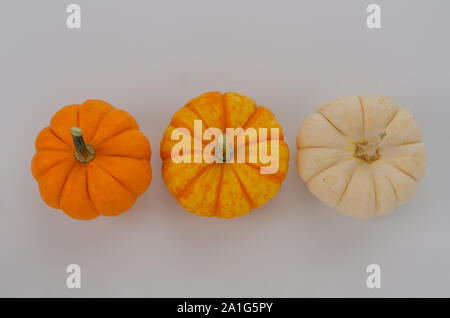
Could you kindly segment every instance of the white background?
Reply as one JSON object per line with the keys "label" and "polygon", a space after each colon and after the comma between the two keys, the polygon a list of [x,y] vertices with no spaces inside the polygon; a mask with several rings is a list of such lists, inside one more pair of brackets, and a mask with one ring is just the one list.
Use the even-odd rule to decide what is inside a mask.
{"label": "white background", "polygon": [[[448,40],[450,1],[374,1],[382,6],[382,27],[379,31],[366,28],[366,7],[372,1],[255,1],[243,0],[211,1],[85,1],[9,1],[0,3],[0,71],[1,117],[0,296],[58,296],[63,297],[122,296],[153,297],[272,296],[276,297],[357,296],[365,297],[396,296],[450,296],[449,130],[450,108],[450,49]],[[210,90],[237,91],[272,109],[282,125],[291,153],[290,170],[278,195],[266,205],[243,217],[230,220],[198,217],[185,211],[169,193],[160,175],[159,142],[172,114],[191,98]],[[366,220],[358,220],[341,215],[312,196],[297,174],[295,163],[295,139],[303,119],[323,103],[335,97],[365,93],[387,94],[414,114],[422,128],[428,153],[428,171],[414,198],[390,215]],[[81,102],[89,98],[103,99],[133,115],[152,144],[153,182],[130,211],[114,218],[100,217],[92,221],[76,221],[44,204],[30,170],[36,136],[61,106]],[[78,263],[82,270],[82,289],[70,290],[65,287],[66,265]],[[79,3],[82,11],[82,29],[67,30],[65,8],[70,3]],[[381,289],[366,288],[366,266],[372,263],[381,264]]]}

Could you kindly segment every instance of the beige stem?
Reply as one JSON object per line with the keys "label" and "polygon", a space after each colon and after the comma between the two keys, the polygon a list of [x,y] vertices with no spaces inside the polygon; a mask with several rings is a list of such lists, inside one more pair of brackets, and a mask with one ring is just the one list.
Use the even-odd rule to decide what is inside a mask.
{"label": "beige stem", "polygon": [[379,145],[381,142],[386,136],[386,131],[382,130],[380,133],[377,137],[370,141],[362,143],[356,145],[355,156],[361,159],[368,161],[373,161],[379,159],[379,152],[378,154]]}

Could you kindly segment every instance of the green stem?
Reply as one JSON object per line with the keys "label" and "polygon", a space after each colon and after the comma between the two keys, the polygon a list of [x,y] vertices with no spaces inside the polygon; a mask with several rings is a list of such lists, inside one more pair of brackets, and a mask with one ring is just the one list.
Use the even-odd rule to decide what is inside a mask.
{"label": "green stem", "polygon": [[74,151],[74,155],[77,160],[82,163],[87,163],[93,160],[95,156],[95,151],[91,146],[86,144],[83,137],[82,130],[78,127],[72,127],[71,132],[73,140],[75,150]]}

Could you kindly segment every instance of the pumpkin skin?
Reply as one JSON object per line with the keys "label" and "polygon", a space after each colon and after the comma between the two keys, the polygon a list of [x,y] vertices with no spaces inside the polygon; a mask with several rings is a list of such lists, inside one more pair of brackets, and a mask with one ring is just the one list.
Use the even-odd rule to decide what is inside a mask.
{"label": "pumpkin skin", "polygon": [[[140,131],[135,119],[125,112],[101,100],[88,100],[80,105],[68,105],[59,110],[52,118],[49,126],[43,129],[37,137],[35,143],[36,153],[32,159],[31,168],[33,176],[38,182],[41,196],[45,203],[51,207],[61,210],[74,219],[87,220],[94,219],[100,215],[115,216],[130,209],[139,195],[143,194],[149,186],[152,178],[150,162],[151,156],[151,148],[148,140]],[[78,148],[74,146],[76,137],[79,142],[84,141],[95,154],[87,152],[86,157],[89,162],[81,162],[76,158]],[[81,135],[77,137],[72,134],[77,132]]]}
{"label": "pumpkin skin", "polygon": [[[276,195],[287,173],[289,158],[289,150],[287,145],[283,140],[283,135],[281,126],[270,110],[262,106],[258,106],[251,98],[235,93],[208,92],[190,101],[182,108],[175,113],[163,136],[160,147],[160,155],[163,162],[162,167],[162,176],[170,192],[186,210],[200,216],[224,218],[231,218],[241,216],[264,204]],[[203,131],[210,127],[218,128],[224,133],[227,128],[269,128],[279,128],[279,168],[277,172],[272,174],[260,174],[260,167],[265,165],[258,159],[256,163],[243,163],[233,162],[193,163],[175,163],[171,158],[172,147],[178,142],[171,140],[172,131],[187,128],[193,137],[194,120],[202,120]],[[245,145],[234,142],[234,153],[236,154],[239,147],[249,147],[248,139]],[[268,134],[269,145],[274,140],[272,136]],[[188,156],[193,156],[194,147]],[[260,142],[265,142],[258,139],[258,148]]]}
{"label": "pumpkin skin", "polygon": [[406,109],[398,106],[390,97],[382,95],[362,95],[337,98],[321,106],[316,113],[311,114],[304,120],[297,137],[297,167],[299,175],[306,183],[310,191],[322,202],[346,215],[358,218],[366,218],[388,214],[394,210],[397,205],[405,203],[415,194],[419,181],[424,177],[426,169],[426,151],[422,141],[421,130],[413,115]]}

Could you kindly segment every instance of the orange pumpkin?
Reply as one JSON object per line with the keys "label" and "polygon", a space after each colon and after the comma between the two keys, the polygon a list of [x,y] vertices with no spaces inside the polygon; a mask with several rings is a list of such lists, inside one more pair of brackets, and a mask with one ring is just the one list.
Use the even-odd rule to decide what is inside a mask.
{"label": "orange pumpkin", "polygon": [[[231,218],[247,214],[253,209],[261,206],[276,195],[287,173],[289,158],[289,150],[287,145],[283,140],[283,133],[280,125],[270,110],[262,106],[258,106],[251,98],[235,93],[230,93],[209,92],[191,100],[182,108],[175,113],[163,136],[160,148],[160,156],[163,161],[162,168],[162,176],[169,190],[177,199],[180,204],[187,210],[201,216],[215,216],[221,218]],[[179,141],[173,139],[173,135],[186,135],[187,131],[191,137],[191,152],[180,154],[181,157],[194,157],[195,129],[194,120],[200,121],[203,129],[212,127],[220,129],[224,138],[216,142],[214,155],[222,159],[211,163],[205,162],[204,158],[199,162],[179,162],[173,158],[173,150]],[[267,141],[269,145],[276,140],[279,146],[278,170],[271,174],[261,174],[261,167],[269,165],[258,158],[257,162],[248,162],[249,150],[255,142],[259,152],[263,142]],[[262,128],[278,128],[279,134],[278,139],[269,133],[267,138],[252,141],[246,140],[240,143],[235,140],[231,145],[227,142],[226,133],[226,128],[241,128],[245,130],[250,127],[258,131]],[[246,161],[238,163],[236,156],[242,148],[246,150],[245,155]],[[228,152],[235,155],[227,158],[225,151],[227,147],[233,148]],[[219,149],[217,145],[223,146],[224,152]],[[203,140],[201,145],[206,146]]]}
{"label": "orange pumpkin", "polygon": [[43,129],[38,135],[35,143],[36,153],[32,160],[31,167],[34,178],[38,181],[41,196],[45,203],[51,207],[62,210],[72,218],[87,220],[95,218],[100,215],[114,216],[130,209],[135,202],[138,196],[145,192],[151,181],[152,175],[150,163],[151,151],[149,141],[140,131],[135,119],[126,112],[100,100],[88,100],[81,105],[69,105],[64,107],[55,114],[51,120],[50,126]]}

